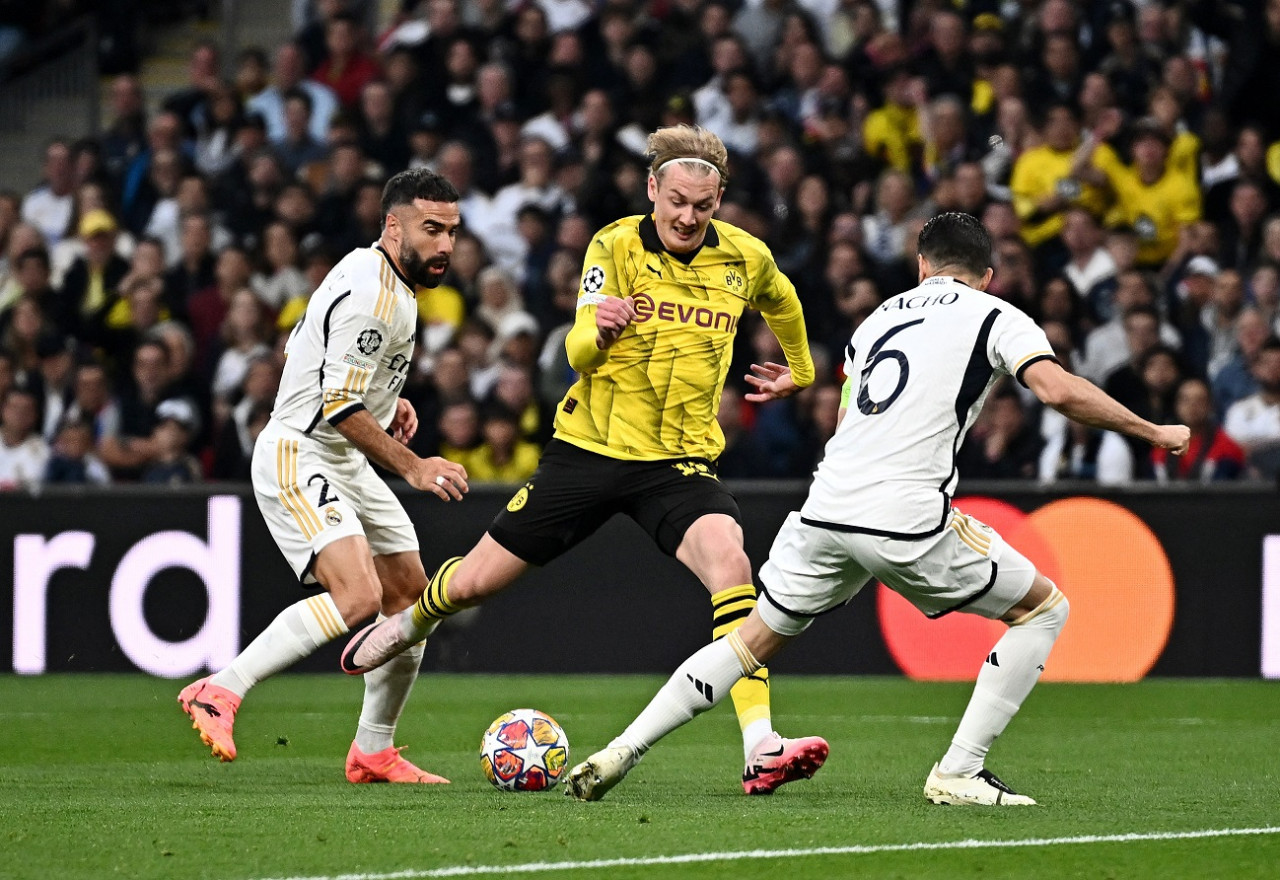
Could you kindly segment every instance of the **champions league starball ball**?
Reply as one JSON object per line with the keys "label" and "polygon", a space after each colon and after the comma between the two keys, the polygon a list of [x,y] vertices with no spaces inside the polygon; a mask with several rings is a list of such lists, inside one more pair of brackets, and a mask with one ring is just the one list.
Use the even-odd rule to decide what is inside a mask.
{"label": "champions league starball ball", "polygon": [[515,709],[497,718],[484,733],[480,754],[481,767],[486,777],[496,788],[506,791],[543,791],[553,788],[564,775],[569,760],[569,745],[564,730],[548,715],[535,709]]}

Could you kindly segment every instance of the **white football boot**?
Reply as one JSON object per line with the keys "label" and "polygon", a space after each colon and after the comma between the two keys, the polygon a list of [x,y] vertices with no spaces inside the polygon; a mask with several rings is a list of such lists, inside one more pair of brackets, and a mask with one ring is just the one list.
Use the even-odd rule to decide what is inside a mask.
{"label": "white football boot", "polygon": [[985,768],[972,777],[956,776],[944,776],[939,773],[938,764],[935,764],[927,779],[923,794],[931,803],[943,805],[974,805],[1007,806],[1036,805],[1036,800],[1018,793]]}
{"label": "white football boot", "polygon": [[623,746],[605,748],[593,754],[584,761],[572,768],[565,782],[566,795],[582,801],[594,801],[602,799],[604,795],[621,781],[640,759],[631,748]]}

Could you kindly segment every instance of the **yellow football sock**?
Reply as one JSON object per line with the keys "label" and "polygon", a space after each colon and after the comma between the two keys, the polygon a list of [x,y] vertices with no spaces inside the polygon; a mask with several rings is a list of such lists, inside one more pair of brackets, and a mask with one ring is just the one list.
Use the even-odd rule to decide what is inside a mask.
{"label": "yellow football sock", "polygon": [[[771,718],[768,669],[762,666],[754,673],[739,680],[730,690],[741,728],[745,732],[750,724],[762,721],[769,722]],[[722,638],[739,627],[756,605],[756,588],[751,584],[744,584],[723,590],[712,595],[713,613],[713,641]]]}
{"label": "yellow football sock", "polygon": [[450,602],[447,595],[449,581],[462,561],[463,557],[452,557],[443,563],[429,581],[428,586],[413,608],[413,621],[418,627],[422,628],[433,622],[437,622],[461,610],[462,607]]}

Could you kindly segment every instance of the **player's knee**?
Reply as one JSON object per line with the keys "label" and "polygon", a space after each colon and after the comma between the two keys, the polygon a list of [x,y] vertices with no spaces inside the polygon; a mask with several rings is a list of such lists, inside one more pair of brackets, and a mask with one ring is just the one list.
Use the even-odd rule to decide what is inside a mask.
{"label": "player's knee", "polygon": [[1069,602],[1066,596],[1057,587],[1053,586],[1048,597],[1033,610],[1011,622],[1011,626],[1031,627],[1050,630],[1055,637],[1061,632],[1069,616]]}
{"label": "player's knee", "polygon": [[382,609],[382,591],[377,578],[337,575],[324,584],[330,593],[345,623],[351,626],[376,614]]}

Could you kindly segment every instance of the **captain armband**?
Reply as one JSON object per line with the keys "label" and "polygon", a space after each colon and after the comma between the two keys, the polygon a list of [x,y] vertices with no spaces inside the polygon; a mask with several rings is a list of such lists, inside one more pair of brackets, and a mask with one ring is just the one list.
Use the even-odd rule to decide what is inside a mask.
{"label": "captain armband", "polygon": [[608,299],[607,295],[596,293],[582,293],[577,300],[576,308],[582,308],[588,306],[598,306]]}

